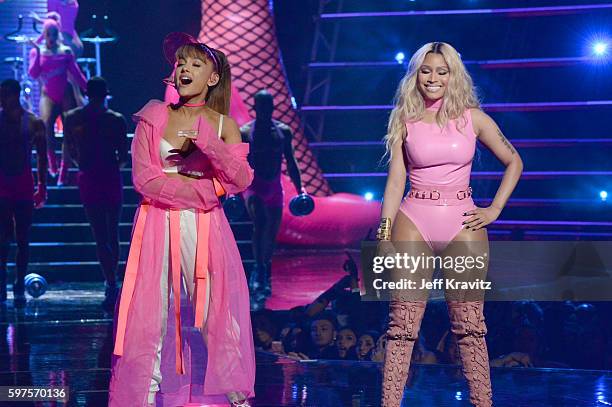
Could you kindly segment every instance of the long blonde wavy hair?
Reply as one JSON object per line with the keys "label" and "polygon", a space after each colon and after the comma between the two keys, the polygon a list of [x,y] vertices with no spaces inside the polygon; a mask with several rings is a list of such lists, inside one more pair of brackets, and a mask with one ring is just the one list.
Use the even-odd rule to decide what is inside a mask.
{"label": "long blonde wavy hair", "polygon": [[[392,146],[397,142],[401,142],[405,133],[405,122],[418,121],[424,117],[425,107],[425,101],[418,88],[418,72],[427,54],[432,53],[441,54],[449,68],[449,81],[444,96],[444,102],[436,116],[436,122],[441,127],[445,127],[449,120],[462,117],[467,108],[479,108],[480,105],[473,82],[463,63],[459,54],[450,44],[442,42],[430,42],[418,49],[410,59],[407,72],[398,85],[394,99],[394,107],[390,115],[387,132],[384,138],[386,151],[382,158],[389,156],[387,164],[391,161]],[[462,128],[466,125],[466,121],[462,119]],[[459,123],[457,125],[459,131]]]}

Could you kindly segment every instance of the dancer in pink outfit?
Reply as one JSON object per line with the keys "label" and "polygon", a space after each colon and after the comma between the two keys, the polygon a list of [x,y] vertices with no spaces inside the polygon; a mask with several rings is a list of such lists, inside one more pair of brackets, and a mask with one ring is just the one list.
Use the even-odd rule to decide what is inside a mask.
{"label": "dancer in pink outfit", "polygon": [[[54,126],[56,118],[61,114],[75,107],[76,103],[74,93],[68,83],[68,74],[72,79],[83,91],[86,87],[86,79],[76,63],[74,55],[71,49],[62,43],[59,24],[54,19],[46,19],[43,29],[44,44],[40,47],[32,41],[33,48],[30,53],[29,74],[32,78],[40,78],[42,85],[42,90],[39,103],[41,116],[47,128],[49,172],[54,177],[57,172],[57,162],[54,151],[57,145],[55,139]],[[62,163],[57,185],[62,185],[66,180],[70,163],[67,150],[63,147]]]}
{"label": "dancer in pink outfit", "polygon": [[[143,196],[136,218],[116,320],[116,331],[109,406],[182,405],[189,402],[210,403],[231,401],[232,406],[249,406],[247,399],[254,395],[255,360],[249,310],[249,295],[239,251],[218,197],[222,193],[240,193],[253,181],[253,171],[247,160],[249,145],[241,142],[238,125],[228,116],[230,92],[230,67],[224,54],[201,43],[186,34],[171,33],[164,42],[165,55],[173,63],[177,61],[173,81],[181,98],[176,105],[153,100],[135,115],[137,126],[132,147],[134,188]],[[181,292],[181,281],[187,293]]]}
{"label": "dancer in pink outfit", "polygon": [[[492,119],[480,110],[471,79],[457,51],[448,43],[434,42],[422,46],[411,58],[408,71],[398,87],[395,106],[390,117],[386,146],[391,155],[389,171],[382,209],[382,218],[377,237],[382,241],[392,241],[394,248],[400,244],[417,254],[457,257],[475,256],[473,249],[488,251],[488,238],[485,226],[496,220],[518,182],[522,169],[521,158]],[[486,407],[493,405],[487,348],[484,336],[487,332],[484,319],[482,293],[445,290],[452,332],[456,336],[464,375],[468,382],[471,404]],[[413,348],[418,335],[426,304],[427,293],[410,293],[406,291],[392,296],[384,366],[381,404],[385,407],[399,407],[402,400]],[[506,168],[502,182],[490,206],[481,208],[475,206],[471,197],[470,174],[477,139],[490,149]],[[402,201],[408,173],[411,190]],[[422,270],[430,277],[432,270]]]}

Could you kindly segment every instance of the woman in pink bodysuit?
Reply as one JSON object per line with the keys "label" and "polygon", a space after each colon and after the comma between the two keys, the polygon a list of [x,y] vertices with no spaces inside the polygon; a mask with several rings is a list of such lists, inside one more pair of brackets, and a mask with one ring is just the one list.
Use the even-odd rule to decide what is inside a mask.
{"label": "woman in pink bodysuit", "polygon": [[[208,47],[185,34],[174,33],[167,36],[163,46],[170,63],[177,61],[173,82],[180,96],[179,102],[174,104],[153,100],[135,115],[137,126],[132,146],[134,188],[143,198],[137,213],[116,320],[116,336],[109,396],[109,406],[183,405],[190,402],[207,403],[229,403],[236,407],[249,407],[247,399],[254,396],[255,358],[249,311],[249,294],[238,248],[218,197],[223,193],[240,193],[252,182],[253,172],[247,161],[249,143],[241,143],[238,125],[228,116],[230,91],[230,67],[223,53]],[[181,292],[181,281],[188,295]]]}
{"label": "woman in pink bodysuit", "polygon": [[[30,53],[29,74],[32,78],[40,78],[42,85],[42,90],[39,104],[41,117],[47,127],[49,172],[54,177],[57,173],[57,160],[54,152],[57,145],[55,138],[54,126],[56,118],[61,114],[75,107],[76,103],[72,89],[68,82],[68,74],[72,79],[83,91],[86,87],[86,79],[76,63],[75,57],[71,49],[62,43],[59,24],[54,19],[46,19],[43,28],[44,45],[40,47],[32,41],[33,48]],[[67,156],[67,150],[64,148],[58,185],[62,185],[66,181],[70,161]]]}
{"label": "woman in pink bodysuit", "polygon": [[[496,220],[518,182],[522,169],[521,158],[492,119],[480,110],[471,79],[456,50],[447,43],[435,42],[424,45],[411,58],[408,70],[397,90],[395,107],[391,114],[386,140],[387,152],[391,154],[389,171],[382,208],[382,218],[377,237],[382,241],[391,240],[395,252],[456,259],[488,253],[488,238],[485,226]],[[445,291],[452,331],[456,335],[464,375],[468,382],[471,403],[477,406],[492,406],[492,398],[487,347],[484,337],[487,332],[483,314],[483,290],[454,290],[445,285]],[[399,407],[402,400],[412,352],[426,306],[427,290],[393,291],[391,297],[381,404],[385,407]],[[490,206],[481,208],[475,206],[471,197],[470,174],[477,138],[507,167],[502,182]],[[444,276],[454,272],[453,277],[464,276],[476,281],[469,275],[448,267],[444,264]],[[415,275],[429,280],[434,267],[421,269]],[[411,189],[402,201],[408,173]],[[488,263],[484,261],[479,276],[484,280]]]}

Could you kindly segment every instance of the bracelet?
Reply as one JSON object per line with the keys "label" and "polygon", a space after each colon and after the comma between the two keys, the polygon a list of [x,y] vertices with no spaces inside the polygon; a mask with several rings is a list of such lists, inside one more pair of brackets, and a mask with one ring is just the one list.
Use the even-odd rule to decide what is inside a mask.
{"label": "bracelet", "polygon": [[380,224],[378,228],[376,238],[381,241],[389,241],[391,237],[391,219],[387,217],[388,218],[382,218],[380,222]]}

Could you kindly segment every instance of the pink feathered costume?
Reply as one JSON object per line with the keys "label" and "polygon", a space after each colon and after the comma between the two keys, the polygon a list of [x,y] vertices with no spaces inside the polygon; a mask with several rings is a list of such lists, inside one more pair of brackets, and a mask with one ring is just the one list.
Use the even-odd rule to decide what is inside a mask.
{"label": "pink feathered costume", "polygon": [[[196,122],[199,135],[194,144],[199,149],[189,155],[200,159],[192,160],[193,167],[207,175],[189,182],[167,176],[163,173],[159,147],[168,119],[168,103],[152,100],[134,116],[137,126],[132,146],[134,188],[144,197],[136,216],[120,304],[117,308],[115,323],[115,341],[109,399],[109,406],[134,407],[146,406],[162,321],[160,284],[164,254],[166,219],[170,217],[170,270],[177,270],[180,256],[178,230],[172,223],[180,209],[195,209],[197,213],[196,293],[200,293],[201,279],[210,279],[210,302],[204,329],[207,334],[207,347],[197,329],[199,309],[203,299],[198,298],[195,312],[183,294],[180,299],[180,311],[176,313],[177,307],[176,297],[169,300],[168,325],[163,342],[161,365],[163,378],[156,406],[174,406],[192,402],[208,403],[227,402],[225,393],[239,391],[250,397],[254,397],[255,360],[249,310],[249,294],[240,255],[231,229],[215,192],[212,177],[216,178],[230,195],[241,192],[252,182],[253,172],[246,159],[249,149],[248,143],[228,144],[217,138],[215,130],[203,118]],[[180,284],[180,273],[171,273],[172,293]]]}

